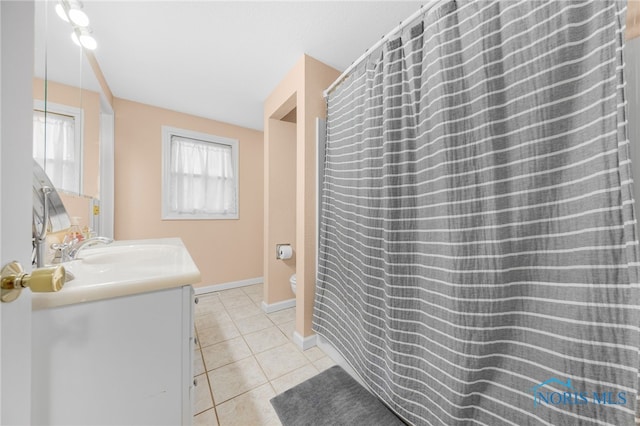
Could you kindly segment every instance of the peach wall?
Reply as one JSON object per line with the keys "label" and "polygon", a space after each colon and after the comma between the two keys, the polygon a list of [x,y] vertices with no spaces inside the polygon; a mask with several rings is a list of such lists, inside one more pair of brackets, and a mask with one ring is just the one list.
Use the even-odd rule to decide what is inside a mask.
{"label": "peach wall", "polygon": [[[282,119],[291,115],[292,110],[296,109],[296,123],[302,111],[296,107],[298,102],[298,90],[302,89],[303,82],[305,57],[302,56],[266,100],[264,104],[264,144],[265,148],[264,185],[265,244],[264,249],[264,299],[266,303],[271,304],[292,298],[292,293],[286,291],[287,281],[286,272],[280,271],[278,267],[278,263],[270,258],[275,249],[274,244],[281,236],[273,233],[274,226],[278,223],[285,224],[287,219],[280,218],[274,213],[279,207],[272,202],[272,192],[279,194],[280,198],[287,197],[294,205],[293,218],[287,218],[293,221],[297,234],[297,179],[299,139],[302,128],[296,124],[291,130],[295,131],[294,138],[296,146],[295,151],[295,174],[294,178],[296,182],[293,192],[281,192],[271,178],[271,169],[277,166],[273,159],[277,150],[278,142],[282,127],[277,125],[284,123]],[[297,284],[296,305],[299,305],[298,298],[302,284],[298,269],[298,261],[305,252],[298,250],[298,240],[296,234],[296,239],[292,244],[295,250],[295,271],[298,280]]]}
{"label": "peach wall", "polygon": [[[115,239],[128,239],[181,237],[202,274],[202,281],[197,287],[263,277],[263,133],[258,131],[117,98],[114,97],[115,128]],[[239,220],[161,220],[161,204],[162,182],[161,175],[162,141],[161,128],[164,125],[236,139],[239,143]]]}
{"label": "peach wall", "polygon": [[626,41],[640,36],[640,1],[636,0],[630,0],[627,2],[626,25],[625,35]]}
{"label": "peach wall", "polygon": [[[323,97],[323,91],[339,76],[340,72],[308,56],[304,55],[265,101],[265,137],[270,138],[270,119],[282,119],[293,107],[297,108],[296,114],[297,128],[296,134],[297,142],[296,151],[297,175],[296,200],[296,267],[297,281],[296,308],[296,332],[303,337],[312,336],[312,320],[315,289],[316,257],[316,153],[315,121],[317,117],[326,118],[326,104]],[[265,282],[265,300],[271,300],[270,289]],[[265,183],[265,201],[273,187]],[[265,205],[265,213],[269,210],[270,206]]]}
{"label": "peach wall", "polygon": [[[269,290],[266,294],[266,303],[270,304],[275,302],[293,298],[289,282],[290,276],[296,272],[296,174],[296,124],[273,119],[269,119],[269,137],[265,139],[265,185],[269,185],[269,190],[265,192],[265,204],[271,207],[265,210],[264,283]],[[278,260],[275,256],[276,244],[287,243],[291,244],[295,255],[289,260]]]}
{"label": "peach wall", "polygon": [[76,217],[80,218],[79,223],[82,228],[85,226],[90,226],[91,222],[90,213],[91,199],[87,197],[77,195],[64,192],[59,193],[62,202],[64,205],[70,218]]}
{"label": "peach wall", "polygon": [[[51,81],[47,81],[47,100],[54,103],[82,109],[83,113],[83,195],[65,193],[60,195],[70,217],[80,217],[82,226],[90,224],[89,215],[90,197],[99,198],[99,170],[100,164],[99,160],[100,140],[100,95],[96,92]],[[33,85],[34,99],[44,101],[45,88],[43,79],[34,78]]]}

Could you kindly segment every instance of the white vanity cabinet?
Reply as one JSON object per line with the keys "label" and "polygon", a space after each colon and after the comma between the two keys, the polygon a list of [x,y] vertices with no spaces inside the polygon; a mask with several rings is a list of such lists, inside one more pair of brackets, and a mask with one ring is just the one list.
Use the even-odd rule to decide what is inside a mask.
{"label": "white vanity cabinet", "polygon": [[192,421],[193,369],[193,290],[190,284],[118,297],[34,310],[32,318],[32,425],[189,425]]}

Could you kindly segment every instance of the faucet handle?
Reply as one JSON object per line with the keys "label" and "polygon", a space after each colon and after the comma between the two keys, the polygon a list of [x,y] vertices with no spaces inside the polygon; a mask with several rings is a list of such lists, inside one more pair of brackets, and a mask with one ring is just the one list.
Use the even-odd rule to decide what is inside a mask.
{"label": "faucet handle", "polygon": [[73,246],[79,243],[82,240],[75,234],[71,233],[67,233],[64,237],[62,245],[63,244],[65,244],[69,246]]}
{"label": "faucet handle", "polygon": [[69,242],[64,242],[62,243],[55,243],[51,244],[51,248],[56,251],[54,261],[53,263],[57,263],[55,262],[56,258],[59,262],[65,262],[70,260],[70,252],[73,246],[73,244]]}

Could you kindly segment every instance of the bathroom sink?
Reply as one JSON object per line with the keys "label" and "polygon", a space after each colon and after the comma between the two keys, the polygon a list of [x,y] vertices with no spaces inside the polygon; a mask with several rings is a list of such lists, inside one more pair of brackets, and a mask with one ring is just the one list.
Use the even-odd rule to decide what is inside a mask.
{"label": "bathroom sink", "polygon": [[32,306],[34,310],[136,294],[194,284],[200,281],[200,273],[183,243],[179,238],[163,238],[161,239],[117,241],[106,246],[88,247],[81,250],[75,260],[63,263],[68,275],[65,285],[59,293],[40,293],[32,295]]}
{"label": "bathroom sink", "polygon": [[81,253],[79,260],[83,263],[91,265],[106,265],[111,264],[116,265],[143,264],[151,262],[155,262],[170,261],[181,254],[181,248],[169,245],[157,244],[159,245],[146,244],[148,245],[131,245],[107,247],[103,247],[92,249],[88,249]]}

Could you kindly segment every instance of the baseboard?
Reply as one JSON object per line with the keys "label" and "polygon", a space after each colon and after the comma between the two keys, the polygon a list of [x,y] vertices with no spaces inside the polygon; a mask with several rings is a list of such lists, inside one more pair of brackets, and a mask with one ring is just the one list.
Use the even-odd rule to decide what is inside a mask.
{"label": "baseboard", "polygon": [[296,345],[302,350],[306,350],[317,345],[317,335],[315,334],[305,337],[301,336],[297,331],[294,331],[293,336],[293,340]]}
{"label": "baseboard", "polygon": [[244,280],[229,282],[221,284],[210,285],[201,287],[194,287],[194,291],[196,295],[198,295],[236,288],[257,284],[263,283],[263,277],[258,277]]}
{"label": "baseboard", "polygon": [[271,304],[268,304],[264,301],[261,302],[262,310],[266,313],[270,313],[290,308],[296,306],[296,298],[286,300],[282,301]]}

